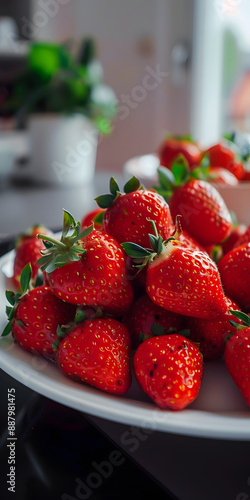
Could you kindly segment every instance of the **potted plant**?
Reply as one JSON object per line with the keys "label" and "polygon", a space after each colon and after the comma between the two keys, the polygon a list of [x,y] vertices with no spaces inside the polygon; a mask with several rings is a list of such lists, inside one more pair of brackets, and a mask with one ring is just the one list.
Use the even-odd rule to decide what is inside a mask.
{"label": "potted plant", "polygon": [[32,42],[26,58],[26,69],[13,84],[11,96],[7,103],[9,109],[16,113],[18,127],[22,126],[27,122],[29,132],[31,160],[28,169],[29,176],[36,181],[61,185],[76,184],[80,182],[88,182],[93,178],[94,174],[98,134],[107,134],[111,132],[111,125],[116,113],[116,98],[112,89],[108,86],[103,84],[102,68],[95,55],[95,45],[92,39],[84,39],[76,50],[72,43],[62,45],[51,43]]}

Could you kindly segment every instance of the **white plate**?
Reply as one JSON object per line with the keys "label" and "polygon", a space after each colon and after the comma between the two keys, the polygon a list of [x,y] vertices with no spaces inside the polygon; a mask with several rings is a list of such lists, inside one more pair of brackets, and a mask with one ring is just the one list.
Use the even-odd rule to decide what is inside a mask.
{"label": "white plate", "polygon": [[[202,437],[245,440],[250,440],[250,411],[228,374],[222,361],[208,363],[205,367],[204,377],[200,393],[195,402],[186,409],[180,412],[174,412],[160,409],[152,403],[141,390],[135,380],[126,396],[120,397],[105,393],[91,387],[67,379],[56,366],[44,359],[23,350],[18,345],[13,343],[12,336],[0,338],[0,368],[20,382],[31,389],[51,399],[70,407],[96,416],[125,424],[167,432]],[[6,301],[4,296],[6,279],[5,275],[11,273],[13,253],[11,252],[0,259],[0,326],[1,332],[6,323],[5,314]]]}

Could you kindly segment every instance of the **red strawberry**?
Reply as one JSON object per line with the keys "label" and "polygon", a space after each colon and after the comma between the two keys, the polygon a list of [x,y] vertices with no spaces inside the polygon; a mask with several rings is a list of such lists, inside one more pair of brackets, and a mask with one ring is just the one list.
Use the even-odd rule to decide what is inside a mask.
{"label": "red strawberry", "polygon": [[[245,227],[245,231],[243,233],[239,234],[239,237],[236,240],[233,246],[233,248],[238,248],[243,245],[247,243],[250,243],[250,225],[246,228],[245,226],[241,225],[239,227],[241,232]],[[237,232],[239,233],[239,231]]]}
{"label": "red strawberry", "polygon": [[246,244],[229,252],[219,261],[218,266],[225,294],[238,304],[241,309],[247,312],[250,312],[250,288],[249,284],[250,270],[250,243],[246,243]]}
{"label": "red strawberry", "polygon": [[182,248],[186,248],[195,251],[205,252],[206,251],[204,247],[199,244],[194,238],[189,235],[186,231],[182,230],[180,234],[178,235],[178,239]]}
{"label": "red strawberry", "polygon": [[66,324],[74,319],[75,313],[75,307],[70,304],[66,304],[55,296],[49,287],[43,286],[27,290],[31,274],[31,269],[28,263],[21,275],[21,285],[24,275],[28,276],[25,282],[26,284],[22,286],[22,295],[7,291],[6,296],[13,307],[7,307],[7,311],[9,322],[2,335],[6,335],[11,331],[17,342],[25,349],[39,354],[44,356],[54,358],[56,351],[53,345],[57,338],[57,327]]}
{"label": "red strawberry", "polygon": [[190,330],[190,340],[199,343],[199,348],[203,355],[204,359],[213,359],[221,357],[223,355],[225,347],[225,338],[234,332],[234,327],[230,325],[229,320],[233,320],[234,318],[229,310],[239,310],[239,308],[231,299],[227,298],[227,302],[228,308],[226,312],[210,319],[205,319],[186,317],[185,323],[185,327]]}
{"label": "red strawberry", "polygon": [[[129,308],[133,299],[133,293],[131,285],[126,278],[125,255],[123,249],[111,236],[96,230],[91,231],[91,227],[80,233],[79,225],[68,212],[65,212],[64,228],[60,243],[52,238],[43,237],[54,246],[47,248],[44,256],[37,262],[42,265],[41,270],[47,269],[49,283],[55,295],[64,301],[84,306],[96,306],[102,308],[106,313],[118,316],[124,314]],[[73,234],[68,232],[73,230]]]}
{"label": "red strawberry", "polygon": [[167,334],[170,329],[174,329],[175,332],[180,332],[182,320],[181,316],[160,307],[153,303],[148,295],[145,294],[134,302],[132,307],[127,315],[123,319],[123,323],[127,326],[131,336],[133,347],[137,347],[140,343],[140,336],[142,335],[144,339],[149,338],[155,335]]}
{"label": "red strawberry", "polygon": [[202,153],[197,144],[191,141],[184,138],[172,137],[167,137],[163,142],[160,147],[159,152],[159,157],[161,165],[170,169],[172,164],[174,160],[178,155],[182,154],[186,160],[190,168],[191,169],[200,164],[202,157]]}
{"label": "red strawberry", "polygon": [[16,243],[15,250],[14,267],[14,271],[13,282],[17,288],[19,288],[20,282],[20,276],[22,271],[26,264],[30,263],[32,270],[32,280],[34,284],[38,275],[39,267],[36,263],[40,256],[40,251],[44,249],[44,245],[42,241],[37,239],[37,235],[41,232],[47,235],[52,235],[51,231],[43,226],[33,226],[24,233],[20,235]]}
{"label": "red strawberry", "polygon": [[131,380],[129,359],[130,353],[130,338],[129,333],[125,326],[120,323],[116,320],[111,318],[99,318],[101,319],[86,320],[86,322],[75,326],[68,336],[60,342],[58,350],[58,363],[64,374],[76,380],[93,386],[108,392],[118,394],[124,394],[130,388]]}
{"label": "red strawberry", "polygon": [[206,152],[209,158],[210,164],[213,167],[222,167],[226,169],[232,173],[238,180],[242,179],[244,175],[244,167],[240,157],[240,151],[237,145],[230,140],[223,139],[220,143],[216,144],[209,148]]}
{"label": "red strawberry", "polygon": [[120,243],[131,241],[146,247],[150,245],[148,235],[151,229],[149,219],[153,219],[160,235],[165,239],[170,235],[172,228],[172,222],[168,204],[158,193],[140,188],[140,182],[135,178],[131,179],[124,187],[125,194],[120,194],[118,185],[115,180],[111,177],[110,186],[111,194],[99,196],[96,200],[100,207],[107,208],[103,218],[103,229],[112,236]]}
{"label": "red strawberry", "polygon": [[236,248],[241,245],[250,241],[250,226],[249,229],[249,239],[241,239],[246,231],[246,226],[243,224],[238,224],[234,225],[230,234],[228,238],[221,244],[223,252],[224,255],[234,248]]}
{"label": "red strawberry", "polygon": [[215,144],[205,151],[209,158],[210,165],[212,166],[216,166],[226,168],[226,167],[230,161],[234,160],[237,149],[235,145],[230,141],[224,139],[219,143]]}
{"label": "red strawberry", "polygon": [[161,237],[150,235],[153,250],[145,250],[141,247],[130,242],[122,244],[123,248],[131,257],[144,259],[144,262],[148,262],[147,273],[147,292],[153,302],[158,305],[173,312],[185,315],[203,318],[210,318],[220,313],[226,312],[227,305],[216,264],[210,258],[205,252],[194,251],[184,248],[173,237],[163,243]]}
{"label": "red strawberry", "polygon": [[193,179],[175,190],[170,200],[170,208],[173,219],[178,215],[182,215],[181,223],[184,230],[185,230],[202,245],[206,245],[217,244],[223,241],[229,235],[232,225],[232,219],[223,199],[216,189],[212,185],[205,181]]}
{"label": "red strawberry", "polygon": [[86,214],[82,219],[81,224],[81,229],[83,230],[90,226],[92,223],[93,221],[94,225],[94,228],[100,230],[102,229],[102,219],[104,211],[103,209],[94,209]]}
{"label": "red strawberry", "polygon": [[181,410],[191,403],[197,396],[200,389],[203,372],[203,367],[202,356],[195,344],[194,344],[181,335],[175,334],[157,337],[153,337],[143,342],[138,348],[135,354],[133,363],[136,377],[142,389],[156,404],[162,408],[169,408],[172,410]]}
{"label": "red strawberry", "polygon": [[231,335],[226,344],[224,357],[226,366],[233,380],[239,389],[248,406],[250,406],[250,379],[249,375],[250,369],[250,351],[249,347],[250,343],[250,319],[246,314],[235,311],[234,316],[240,319],[244,322],[244,325],[235,325],[239,331]]}
{"label": "red strawberry", "polygon": [[238,178],[228,169],[222,167],[218,167],[214,166],[215,167],[210,167],[208,175],[208,179],[211,183],[212,182],[234,186],[238,184]]}

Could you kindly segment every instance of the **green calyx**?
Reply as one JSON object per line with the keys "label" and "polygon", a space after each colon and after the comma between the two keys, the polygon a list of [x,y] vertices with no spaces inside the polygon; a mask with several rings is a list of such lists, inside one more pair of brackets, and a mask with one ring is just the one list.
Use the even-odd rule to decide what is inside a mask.
{"label": "green calyx", "polygon": [[64,210],[64,216],[62,234],[60,241],[50,236],[38,234],[38,238],[43,240],[46,249],[41,251],[42,257],[37,261],[37,265],[41,266],[41,271],[45,270],[49,274],[59,267],[63,267],[68,261],[79,261],[86,252],[81,241],[80,240],[88,235],[93,229],[93,224],[81,232],[81,226],[80,221],[76,222],[72,215],[68,211]]}
{"label": "green calyx", "polygon": [[145,248],[139,245],[132,242],[125,242],[121,244],[126,254],[132,258],[136,267],[142,268],[146,266],[149,262],[153,262],[156,256],[161,254],[169,242],[177,239],[181,231],[181,228],[179,218],[181,216],[177,216],[176,221],[176,230],[174,235],[163,242],[162,237],[158,235],[158,232],[154,221],[152,220],[149,221],[152,226],[154,234],[148,234],[150,242],[151,248]]}
{"label": "green calyx", "polygon": [[186,184],[193,179],[204,180],[209,180],[209,159],[207,155],[204,156],[199,166],[192,170],[191,171],[185,158],[182,154],[178,154],[173,161],[171,168],[171,170],[163,166],[158,167],[157,171],[158,175],[159,185],[152,186],[156,191],[167,200],[169,200],[174,191],[182,186]]}
{"label": "green calyx", "polygon": [[[6,306],[6,313],[8,322],[1,335],[2,336],[7,336],[11,332],[14,315],[16,308],[20,300],[27,292],[33,288],[31,281],[32,270],[29,262],[23,269],[20,278],[20,283],[21,293],[15,293],[7,289],[5,293],[6,298],[10,305],[11,306]],[[23,325],[22,321],[17,321],[18,324]]]}
{"label": "green calyx", "polygon": [[58,325],[56,333],[57,333],[57,338],[53,344],[52,343],[52,347],[56,350],[57,350],[62,339],[66,337],[72,330],[77,324],[83,324],[86,320],[87,319],[92,319],[99,318],[103,316],[103,311],[99,308],[91,313],[88,310],[88,316],[85,311],[80,308],[77,308],[74,319],[74,321],[70,322],[66,325]]}
{"label": "green calyx", "polygon": [[[98,196],[95,200],[100,208],[106,209],[107,208],[111,206],[118,197],[122,195],[122,192],[121,192],[117,182],[116,181],[113,177],[111,177],[110,182],[110,193]],[[136,191],[140,189],[145,189],[141,185],[139,179],[134,176],[125,184],[123,189],[125,194]]]}
{"label": "green calyx", "polygon": [[[229,320],[229,322],[232,326],[236,328],[236,331],[239,331],[243,329],[248,328],[250,327],[250,320],[249,316],[245,313],[241,311],[229,310],[229,311],[231,314],[242,322],[242,324],[237,323],[234,321],[233,320]],[[225,340],[226,341],[234,334],[232,333],[233,334],[228,335]]]}

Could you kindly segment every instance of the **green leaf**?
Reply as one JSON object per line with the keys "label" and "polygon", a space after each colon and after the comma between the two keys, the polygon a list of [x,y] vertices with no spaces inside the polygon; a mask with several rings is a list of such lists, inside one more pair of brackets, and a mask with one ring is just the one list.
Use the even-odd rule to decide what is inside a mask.
{"label": "green leaf", "polygon": [[54,261],[54,265],[55,263],[56,267],[62,267],[68,262],[69,256],[67,254],[63,255],[59,254],[55,257]]}
{"label": "green leaf", "polygon": [[6,290],[5,294],[6,298],[11,305],[14,306],[15,302],[15,293],[13,291],[7,290]]}
{"label": "green leaf", "polygon": [[63,208],[64,212],[63,227],[62,233],[62,237],[66,237],[70,230],[70,229],[75,228],[76,224],[74,217],[71,215],[72,214],[64,209]]}
{"label": "green leaf", "polygon": [[165,334],[165,331],[163,326],[157,323],[153,323],[152,328],[151,326],[151,331],[154,336],[160,336]]}
{"label": "green leaf", "polygon": [[42,266],[51,260],[51,254],[47,255],[46,255],[38,259],[38,262],[37,260],[36,265]]}
{"label": "green leaf", "polygon": [[59,325],[58,324],[56,332],[58,337],[64,337],[66,333],[65,330],[66,329],[64,329]]}
{"label": "green leaf", "polygon": [[32,272],[31,264],[29,262],[23,269],[20,278],[20,284],[21,290],[23,294],[29,289]]}
{"label": "green leaf", "polygon": [[43,240],[43,243],[46,248],[47,249],[51,249],[53,247],[53,243],[52,243],[48,241]]}
{"label": "green leaf", "polygon": [[6,314],[9,321],[13,321],[12,320],[14,316],[14,307],[8,306],[6,306]]}
{"label": "green leaf", "polygon": [[105,195],[101,195],[96,198],[95,199],[95,200],[100,208],[106,209],[107,208],[110,206],[111,206],[115,199],[115,196],[112,194],[103,194]]}
{"label": "green leaf", "polygon": [[160,185],[160,187],[164,189],[166,191],[168,191],[172,192],[171,190],[175,183],[175,179],[173,174],[168,168],[161,166],[157,169]]}
{"label": "green leaf", "polygon": [[80,239],[81,239],[89,235],[93,230],[93,224],[91,224],[91,225],[78,234],[75,238],[72,239],[72,243],[74,243]]}
{"label": "green leaf", "polygon": [[103,219],[105,211],[101,211],[103,212],[100,212],[94,217],[93,222],[98,224],[102,224],[103,223]]}
{"label": "green leaf", "polygon": [[8,322],[1,335],[2,337],[3,335],[3,337],[8,335],[11,331],[12,330],[11,326],[11,322]]}
{"label": "green leaf", "polygon": [[133,192],[138,190],[140,186],[140,182],[139,179],[134,176],[124,185],[124,191],[126,194],[129,193]]}
{"label": "green leaf", "polygon": [[78,323],[82,322],[86,320],[86,312],[80,309],[78,309],[77,308],[76,313],[74,320],[77,324]]}
{"label": "green leaf", "polygon": [[16,320],[16,324],[20,326],[25,326],[24,322],[20,320]]}
{"label": "green leaf", "polygon": [[153,250],[157,253],[158,253],[158,238],[155,236],[151,234],[148,234],[151,246]]}
{"label": "green leaf", "polygon": [[174,160],[171,166],[171,170],[174,176],[176,186],[181,186],[184,182],[188,175],[189,171],[188,165],[186,160],[183,155],[178,155]]}
{"label": "green leaf", "polygon": [[61,340],[62,339],[58,338],[57,339],[52,345],[53,349],[58,350],[59,345]]}
{"label": "green leaf", "polygon": [[116,181],[113,177],[111,177],[110,182],[110,191],[113,196],[116,196],[119,191],[119,187]]}
{"label": "green leaf", "polygon": [[[242,321],[245,325],[250,326],[250,320],[249,316],[245,313],[241,311],[229,310],[230,313],[238,319]],[[237,322],[236,324],[238,325]]]}
{"label": "green leaf", "polygon": [[152,253],[152,251],[146,249],[141,246],[136,244],[132,242],[124,242],[126,243],[122,243],[121,245],[124,250],[126,254],[133,258],[144,258],[151,255]]}

